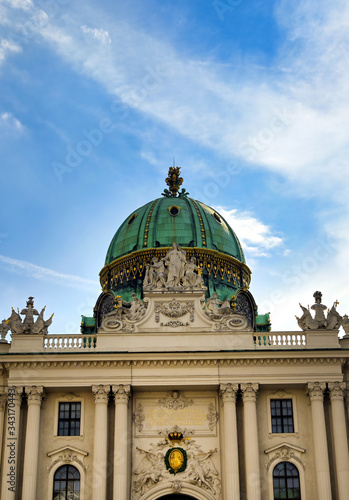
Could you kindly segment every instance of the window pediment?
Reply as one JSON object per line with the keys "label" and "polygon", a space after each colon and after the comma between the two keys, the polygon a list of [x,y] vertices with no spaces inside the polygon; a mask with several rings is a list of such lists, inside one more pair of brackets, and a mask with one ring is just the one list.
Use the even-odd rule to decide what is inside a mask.
{"label": "window pediment", "polygon": [[47,456],[51,458],[52,462],[46,469],[50,472],[56,464],[60,463],[75,464],[73,463],[79,464],[85,473],[87,471],[87,467],[84,460],[88,453],[84,451],[68,445],[60,448],[51,452],[47,453]]}
{"label": "window pediment", "polygon": [[272,464],[277,461],[286,461],[292,459],[299,463],[303,470],[305,469],[306,463],[303,461],[302,456],[306,451],[305,449],[285,442],[274,446],[264,451],[264,453],[268,455],[269,460],[266,466],[268,471]]}

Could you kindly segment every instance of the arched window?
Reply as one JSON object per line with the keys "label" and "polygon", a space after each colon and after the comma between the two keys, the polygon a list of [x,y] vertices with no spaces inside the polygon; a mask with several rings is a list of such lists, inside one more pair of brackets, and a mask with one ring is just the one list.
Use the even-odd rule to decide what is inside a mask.
{"label": "arched window", "polygon": [[54,475],[53,500],[80,500],[80,473],[74,466],[70,465],[64,465],[57,469]]}
{"label": "arched window", "polygon": [[296,466],[289,462],[280,462],[274,469],[273,476],[274,500],[283,500],[288,499],[297,500],[301,500],[300,485],[299,473]]}

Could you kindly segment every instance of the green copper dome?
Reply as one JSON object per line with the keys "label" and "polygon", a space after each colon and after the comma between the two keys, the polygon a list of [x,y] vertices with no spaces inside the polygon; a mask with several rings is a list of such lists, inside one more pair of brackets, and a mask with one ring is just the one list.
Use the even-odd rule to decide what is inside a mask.
{"label": "green copper dome", "polygon": [[193,247],[214,250],[233,257],[244,264],[244,255],[238,239],[233,230],[220,214],[205,204],[187,197],[182,197],[169,197],[159,198],[150,202],[134,211],[122,224],[111,241],[106,258],[105,265],[109,264],[123,256],[139,250],[172,246],[174,241],[182,247]]}

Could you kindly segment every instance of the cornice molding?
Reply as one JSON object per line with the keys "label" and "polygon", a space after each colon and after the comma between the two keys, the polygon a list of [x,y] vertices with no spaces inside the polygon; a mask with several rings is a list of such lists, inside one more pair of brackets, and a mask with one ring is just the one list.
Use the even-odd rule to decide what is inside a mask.
{"label": "cornice molding", "polygon": [[[218,365],[222,366],[251,365],[301,365],[305,364],[316,365],[341,365],[347,360],[342,357],[320,357],[284,358],[258,358],[245,358],[223,359],[216,358],[194,359],[180,358],[181,354],[176,353],[177,359],[145,359],[133,360],[129,359],[119,360],[95,360],[91,361],[87,360],[79,361],[80,360],[48,361],[30,361],[26,362],[12,361],[5,362],[6,369],[17,368],[57,368],[108,367],[153,366],[201,366]],[[143,353],[145,357],[148,353]]]}

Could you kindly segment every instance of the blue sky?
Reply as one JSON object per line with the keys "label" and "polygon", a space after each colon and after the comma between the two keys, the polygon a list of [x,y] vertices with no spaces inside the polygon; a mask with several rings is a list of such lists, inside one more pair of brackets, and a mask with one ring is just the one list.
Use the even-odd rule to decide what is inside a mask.
{"label": "blue sky", "polygon": [[174,156],[185,180],[184,185],[191,196],[219,209],[228,219],[241,241],[253,274],[251,288],[261,313],[270,311],[274,330],[298,330],[294,315],[300,313],[298,303],[311,304],[315,290],[322,290],[324,303],[329,306],[338,298],[340,314],[349,313],[348,155],[349,6],[346,1],[298,0],[171,0],[85,1],[59,0],[0,0],[0,148],[2,177],[0,231],[0,319],[9,317],[11,306],[23,308],[29,294],[34,296],[37,309],[47,305],[47,314],[55,313],[51,333],[78,333],[81,314],[90,315],[100,290],[98,278],[109,243],[120,224],[135,208],[159,196],[165,186],[164,179]]}

